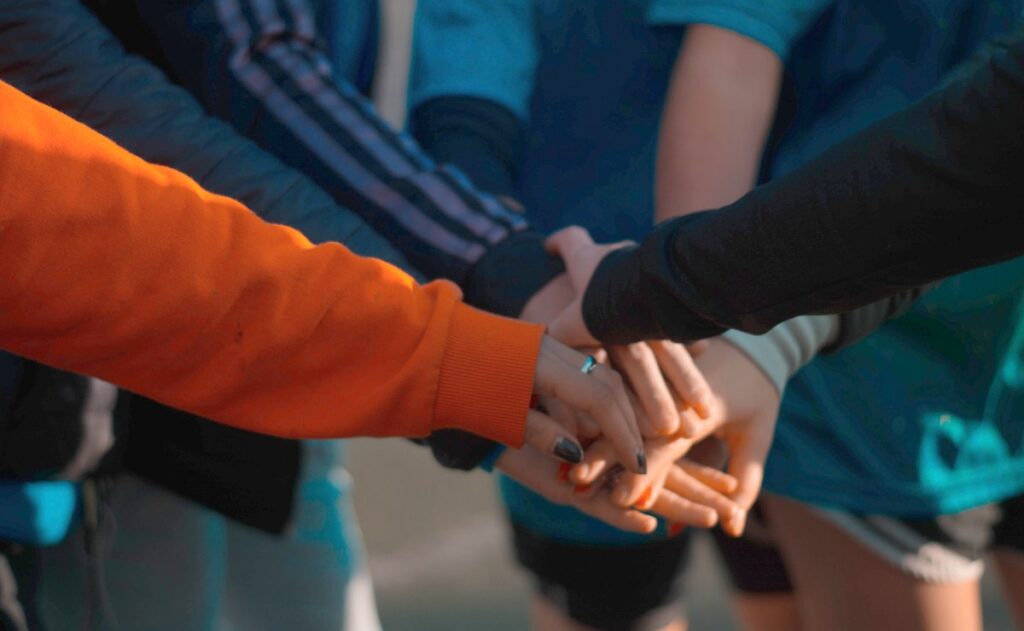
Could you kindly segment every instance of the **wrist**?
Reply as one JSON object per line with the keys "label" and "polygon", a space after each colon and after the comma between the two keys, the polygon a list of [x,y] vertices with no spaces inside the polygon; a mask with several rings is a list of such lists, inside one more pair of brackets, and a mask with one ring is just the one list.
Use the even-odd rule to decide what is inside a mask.
{"label": "wrist", "polygon": [[781,396],[787,382],[792,376],[835,338],[839,330],[839,317],[834,315],[824,316],[801,316],[781,323],[763,335],[752,335],[734,330],[727,331],[722,338],[742,352],[767,376]]}
{"label": "wrist", "polygon": [[432,430],[448,428],[461,429],[504,444],[519,447],[523,442],[526,422],[544,327],[485,313],[459,302],[454,307],[450,320],[447,347],[438,378]]}

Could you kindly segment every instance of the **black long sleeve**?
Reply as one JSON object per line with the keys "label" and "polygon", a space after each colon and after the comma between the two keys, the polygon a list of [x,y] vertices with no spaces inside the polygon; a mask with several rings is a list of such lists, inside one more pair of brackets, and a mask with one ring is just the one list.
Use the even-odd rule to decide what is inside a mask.
{"label": "black long sleeve", "polygon": [[1024,183],[1024,28],[995,50],[987,64],[903,111],[848,139],[806,166],[758,189],[724,209],[689,215],[661,225],[638,247],[612,253],[599,266],[584,297],[584,317],[590,331],[601,341],[620,343],[652,338],[687,340],[713,336],[730,327],[759,334],[791,316],[812,313],[836,313],[966,270],[1024,254],[1024,210],[1021,191]]}

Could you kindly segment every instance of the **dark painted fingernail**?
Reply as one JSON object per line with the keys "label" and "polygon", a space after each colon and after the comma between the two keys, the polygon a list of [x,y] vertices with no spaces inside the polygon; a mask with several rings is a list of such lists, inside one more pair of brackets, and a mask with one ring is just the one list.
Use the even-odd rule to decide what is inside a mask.
{"label": "dark painted fingernail", "polygon": [[581,447],[575,442],[565,437],[559,437],[556,441],[552,450],[555,456],[561,459],[575,464],[581,462],[583,458],[583,452]]}
{"label": "dark painted fingernail", "polygon": [[637,452],[636,458],[638,469],[639,474],[647,474],[647,458],[645,452],[642,450]]}

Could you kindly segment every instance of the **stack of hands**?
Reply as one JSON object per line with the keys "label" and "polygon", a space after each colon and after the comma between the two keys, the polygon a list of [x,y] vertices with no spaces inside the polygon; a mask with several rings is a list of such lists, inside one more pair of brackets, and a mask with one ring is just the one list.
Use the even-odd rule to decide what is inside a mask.
{"label": "stack of hands", "polygon": [[[600,260],[618,245],[596,245],[583,228],[571,227],[552,235],[547,243],[549,251],[562,257],[568,270],[531,298],[520,317],[547,325],[551,337],[576,351],[545,338],[535,384],[536,408],[528,419],[526,446],[505,451],[494,465],[504,473],[555,503],[566,504],[623,530],[652,534],[659,526],[654,514],[667,520],[669,537],[689,526],[709,528],[719,524],[730,536],[741,536],[748,512],[760,490],[765,459],[772,440],[780,398],[777,388],[745,354],[719,338],[688,346],[660,339],[622,346],[603,346],[589,334],[581,312],[582,296]],[[602,364],[589,375],[579,371],[588,353],[594,355]]]}

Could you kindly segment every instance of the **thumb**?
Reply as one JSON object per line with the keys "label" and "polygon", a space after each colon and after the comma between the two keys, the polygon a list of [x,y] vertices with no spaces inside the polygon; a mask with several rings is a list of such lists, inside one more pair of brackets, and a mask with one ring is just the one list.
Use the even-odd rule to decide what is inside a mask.
{"label": "thumb", "polygon": [[[732,498],[740,510],[733,518],[722,524],[723,530],[732,537],[740,537],[743,533],[748,513],[759,495],[763,483],[765,462],[770,448],[772,435],[767,432],[753,432],[740,434],[730,441],[730,458],[727,470],[737,481],[737,489]],[[759,427],[764,425],[758,422],[753,427]]]}
{"label": "thumb", "polygon": [[575,225],[564,228],[553,233],[545,240],[544,246],[549,254],[557,255],[564,258],[575,252],[578,248],[595,245],[589,232],[585,229]]}
{"label": "thumb", "polygon": [[569,463],[576,464],[582,461],[584,453],[582,447],[574,436],[558,422],[540,411],[531,409],[528,413],[524,442],[541,452],[553,455],[558,458]]}

